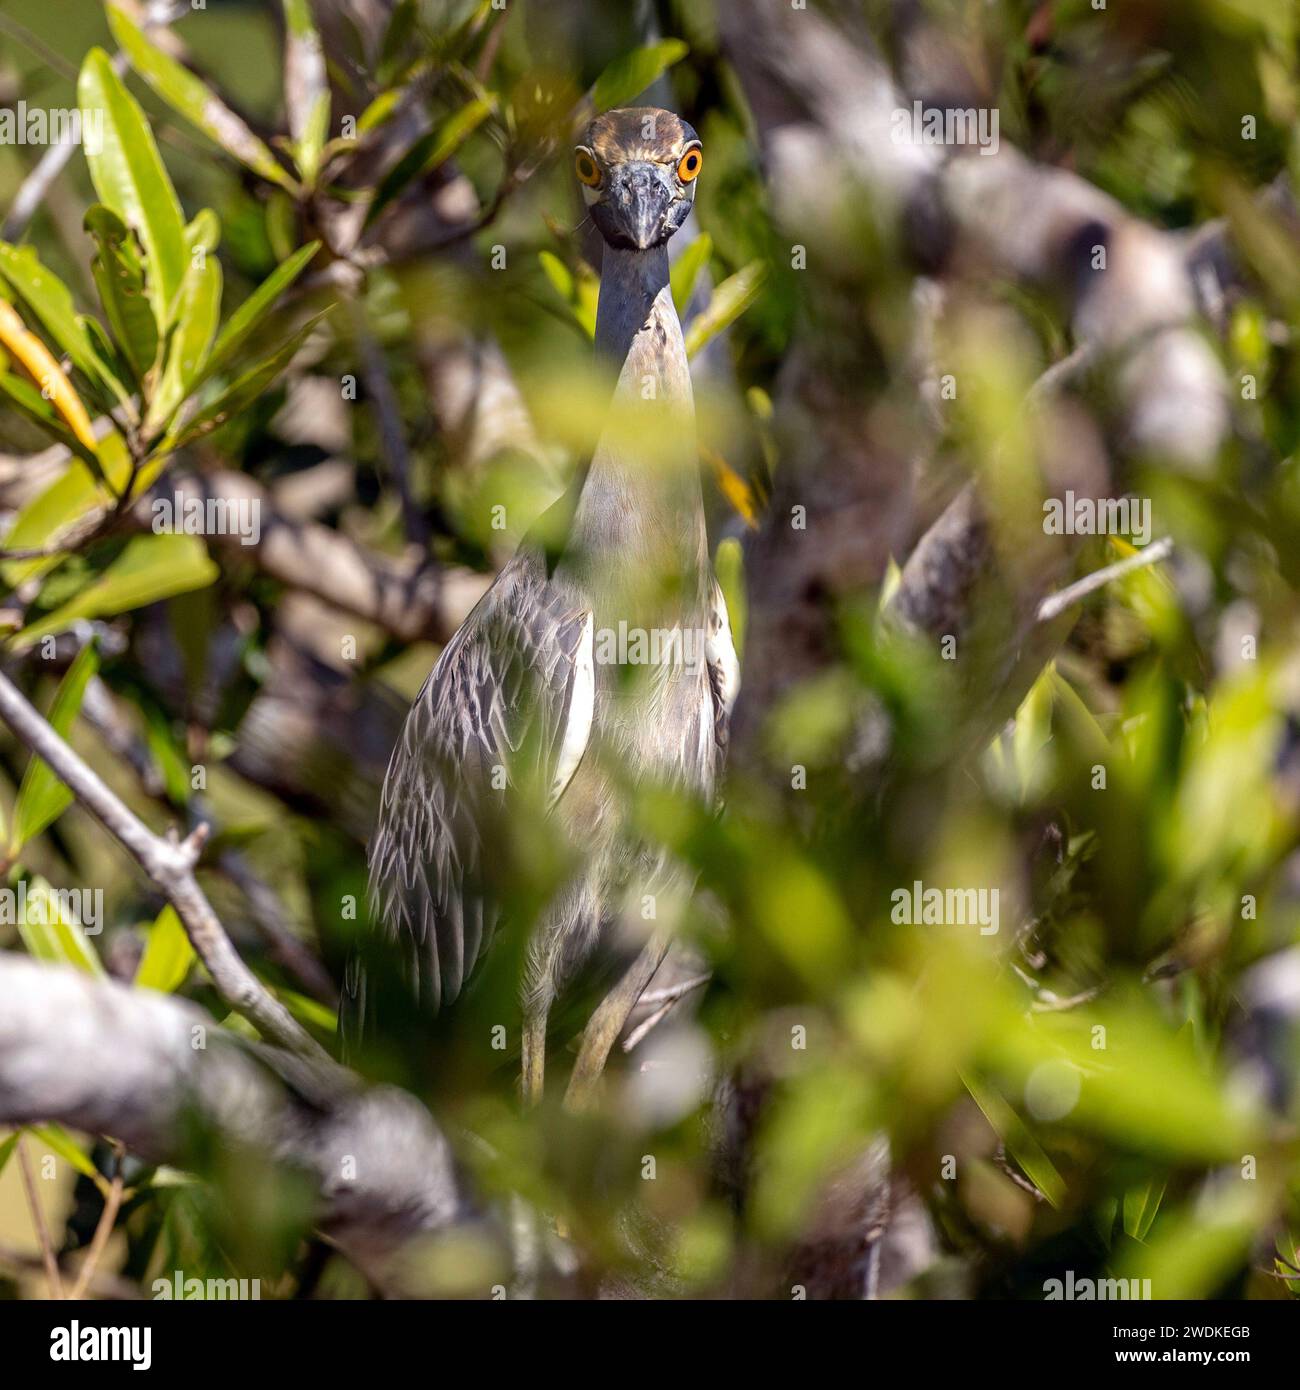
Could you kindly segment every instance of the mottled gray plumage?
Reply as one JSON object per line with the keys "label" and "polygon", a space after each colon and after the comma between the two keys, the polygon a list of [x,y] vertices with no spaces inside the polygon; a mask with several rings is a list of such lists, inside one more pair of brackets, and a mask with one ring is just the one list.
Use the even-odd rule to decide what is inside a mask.
{"label": "mottled gray plumage", "polygon": [[[614,770],[675,784],[710,799],[715,793],[738,676],[724,604],[709,563],[694,433],[693,399],[681,330],[668,285],[667,241],[684,219],[695,185],[680,176],[684,151],[699,151],[694,132],[671,113],[643,109],[600,116],[577,152],[580,179],[599,171],[599,184],[583,190],[606,239],[597,328],[597,350],[620,368],[610,418],[589,465],[555,509],[567,539],[549,558],[537,536],[555,536],[555,516],[544,517],[444,650],[416,700],[390,764],[369,859],[373,916],[401,952],[422,1001],[435,1009],[456,999],[490,941],[500,910],[486,872],[493,850],[484,840],[503,793],[492,772],[504,768],[511,789],[532,780],[581,851],[581,865],[533,931],[523,983],[526,1082],[539,1089],[546,1013],[555,995],[598,944],[631,887],[657,892],[673,881],[674,870],[630,836]],[[678,652],[630,669],[601,661],[602,636],[621,629],[679,635]],[[355,1005],[365,1012],[364,979],[348,981]]]}

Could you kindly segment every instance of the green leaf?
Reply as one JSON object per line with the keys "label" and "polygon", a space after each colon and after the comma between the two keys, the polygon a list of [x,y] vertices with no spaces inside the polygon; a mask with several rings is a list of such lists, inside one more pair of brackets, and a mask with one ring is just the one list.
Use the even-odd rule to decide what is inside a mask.
{"label": "green leaf", "polygon": [[[118,380],[124,382],[130,382],[134,379],[131,366],[124,358],[122,353],[98,319],[89,315],[77,314],[78,322],[86,333],[100,359],[105,362]],[[148,304],[144,303],[144,310],[148,315]]]}
{"label": "green leaf", "polygon": [[295,157],[303,180],[310,185],[315,181],[328,132],[330,117],[330,96],[321,41],[313,21],[309,0],[282,0],[286,23],[285,90],[290,130],[293,137]]}
{"label": "green leaf", "polygon": [[183,280],[186,263],[183,218],[178,200],[142,110],[115,73],[106,52],[94,47],[83,62],[78,84],[78,96],[84,119],[93,129],[102,123],[102,147],[95,152],[87,145],[86,158],[98,197],[137,232],[145,249],[150,297],[159,331],[166,331],[168,313]]}
{"label": "green leaf", "polygon": [[35,877],[26,881],[26,910],[17,925],[19,933],[28,951],[33,958],[51,963],[68,965],[98,977],[106,975],[103,966],[83,929],[71,914],[65,913],[58,896],[45,879]]}
{"label": "green leaf", "polygon": [[206,255],[215,251],[220,241],[221,225],[216,212],[209,208],[203,208],[185,228],[184,239],[192,265],[197,254],[201,252]]}
{"label": "green leaf", "polygon": [[[143,712],[146,720],[145,736],[149,751],[162,778],[168,798],[177,806],[188,805],[191,793],[191,766],[188,759],[182,758],[173,739],[170,722],[162,711],[150,703]],[[188,624],[181,638],[190,638]]]}
{"label": "green leaf", "polygon": [[732,536],[720,541],[715,551],[715,572],[726,604],[734,648],[738,659],[742,658],[748,617],[743,548],[739,540]]}
{"label": "green leaf", "polygon": [[1049,664],[1036,680],[1015,714],[1012,741],[1012,752],[1020,797],[1027,798],[1043,783],[1050,765],[1052,732],[1053,694],[1055,671],[1054,664]]}
{"label": "green leaf", "polygon": [[401,66],[404,52],[415,35],[419,17],[419,0],[400,0],[392,9],[392,16],[383,37],[377,68],[380,82],[390,82],[392,73]]}
{"label": "green leaf", "polygon": [[594,339],[596,316],[599,298],[599,282],[593,271],[583,262],[579,263],[575,275],[559,258],[549,251],[540,251],[539,262],[547,279],[565,301],[574,321],[589,339]]}
{"label": "green leaf", "polygon": [[162,911],[150,929],[146,946],[134,979],[135,986],[165,993],[172,993],[184,982],[196,957],[194,949],[174,908],[168,904]]}
{"label": "green leaf", "polygon": [[220,263],[215,256],[204,255],[198,265],[192,265],[185,277],[174,318],[175,324],[168,346],[166,364],[144,423],[145,438],[152,438],[161,430],[198,383],[216,334],[220,313],[222,278]]}
{"label": "green leaf", "polygon": [[99,388],[102,404],[110,407],[128,398],[126,390],[98,351],[79,319],[70,291],[52,272],[42,265],[33,246],[15,247],[0,241],[0,273],[38,318],[49,336],[93,388]]}
{"label": "green leaf", "polygon": [[679,316],[684,314],[700,272],[707,264],[712,252],[712,238],[706,233],[700,233],[684,250],[671,270],[670,276],[673,299]]}
{"label": "green leaf", "polygon": [[[21,413],[81,459],[94,475],[100,467],[99,461],[72,433],[61,416],[28,379],[7,371],[0,374],[0,389]],[[6,549],[20,549],[21,545],[10,536],[6,540]]]}
{"label": "green leaf", "polygon": [[1067,1195],[1066,1185],[1050,1158],[1035,1139],[1014,1109],[997,1091],[964,1073],[962,1079],[972,1097],[994,1130],[1029,1178],[1052,1206],[1060,1210]]}
{"label": "green leaf", "polygon": [[21,1128],[10,1134],[4,1141],[0,1142],[0,1175],[2,1175],[10,1159],[15,1151],[22,1132]]}
{"label": "green leaf", "polygon": [[371,225],[379,215],[411,182],[445,163],[492,111],[493,103],[485,98],[474,98],[447,119],[439,128],[420,137],[380,182],[366,216],[366,226]]}
{"label": "green leaf", "polygon": [[379,94],[366,108],[357,121],[357,137],[363,136],[389,119],[397,107],[402,95],[401,89],[393,88]]}
{"label": "green leaf", "polygon": [[693,356],[701,350],[716,336],[732,324],[756,299],[766,277],[766,264],[757,260],[748,264],[716,287],[708,305],[692,323],[686,333],[685,340],[688,356]]}
{"label": "green leaf", "polygon": [[[23,507],[5,540],[10,549],[36,548],[48,544],[93,508],[107,502],[107,493],[97,484],[95,472],[79,463],[71,466],[63,474]],[[114,489],[124,488],[131,472],[131,462],[122,438],[114,431],[100,439],[98,463]],[[5,562],[0,569],[6,583],[15,587],[59,565],[60,556]],[[140,471],[140,487],[150,486],[161,466],[149,462]],[[6,379],[0,377],[0,387],[5,387]]]}
{"label": "green leaf", "polygon": [[133,233],[113,210],[97,203],[85,214],[84,227],[96,242],[97,250],[92,260],[92,272],[104,310],[115,338],[127,360],[137,383],[141,383],[154,364],[159,342],[158,326],[148,298],[145,270]]}
{"label": "green leaf", "polygon": [[666,39],[634,50],[619,57],[609,64],[597,80],[593,90],[593,100],[597,113],[626,104],[655,82],[662,73],[687,55],[690,46],[678,39]]}
{"label": "green leaf", "polygon": [[1165,1179],[1158,1180],[1154,1179],[1125,1193],[1123,1201],[1123,1220],[1125,1233],[1137,1241],[1144,1241],[1159,1210],[1167,1184]]}
{"label": "green leaf", "polygon": [[12,641],[20,651],[47,633],[64,630],[79,619],[92,619],[127,611],[211,584],[220,574],[200,538],[166,533],[134,537],[121,554],[99,577],[68,602],[24,629]]}
{"label": "green leaf", "polygon": [[239,306],[219,332],[205,366],[190,388],[191,393],[222,368],[243,345],[267,315],[278,298],[298,277],[320,249],[319,241],[312,241],[292,254]]}
{"label": "green leaf", "polygon": [[228,153],[260,176],[290,191],[296,191],[297,186],[289,174],[277,163],[272,152],[205,82],[154,45],[120,9],[110,3],[106,8],[107,18],[114,37],[135,70],[170,107]]}
{"label": "green leaf", "polygon": [[336,1031],[338,1016],[336,1010],[328,1007],[316,1000],[297,992],[286,989],[278,989],[275,995],[297,1020],[305,1026],[314,1028],[331,1035]]}
{"label": "green leaf", "polygon": [[[72,793],[56,776],[49,763],[34,755],[29,761],[20,786],[13,815],[13,829],[9,849],[10,858],[16,858],[25,846],[58,818],[73,799]],[[100,665],[94,642],[89,642],[82,647],[57,689],[48,719],[51,727],[65,740],[81,706],[87,684]]]}
{"label": "green leaf", "polygon": [[568,303],[572,302],[575,292],[574,277],[562,260],[551,251],[543,250],[538,253],[539,263],[548,280],[562,298]]}
{"label": "green leaf", "polygon": [[98,1183],[100,1175],[89,1157],[61,1125],[51,1124],[30,1127],[28,1132],[48,1148],[53,1153],[67,1161],[76,1171]]}
{"label": "green leaf", "polygon": [[245,372],[211,403],[203,408],[173,437],[168,437],[164,446],[169,451],[211,432],[258,399],[287,366],[322,317],[318,316],[297,331],[268,358]]}

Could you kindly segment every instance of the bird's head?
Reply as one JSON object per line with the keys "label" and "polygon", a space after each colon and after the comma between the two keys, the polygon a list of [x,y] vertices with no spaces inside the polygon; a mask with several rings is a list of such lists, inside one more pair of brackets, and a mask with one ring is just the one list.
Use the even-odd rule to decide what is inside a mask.
{"label": "bird's head", "polygon": [[663,244],[682,226],[690,212],[703,159],[701,143],[692,127],[668,110],[648,107],[611,110],[594,119],[575,150],[575,171],[594,222],[608,245],[623,249],[643,250]]}

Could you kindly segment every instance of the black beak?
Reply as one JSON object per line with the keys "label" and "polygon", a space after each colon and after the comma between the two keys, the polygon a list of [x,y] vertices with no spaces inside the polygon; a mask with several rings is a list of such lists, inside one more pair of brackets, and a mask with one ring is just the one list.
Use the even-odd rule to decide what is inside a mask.
{"label": "black beak", "polygon": [[666,226],[668,214],[676,195],[665,170],[656,164],[644,161],[628,162],[614,173],[609,196],[617,213],[621,228],[630,245],[641,251],[655,245],[672,233]]}

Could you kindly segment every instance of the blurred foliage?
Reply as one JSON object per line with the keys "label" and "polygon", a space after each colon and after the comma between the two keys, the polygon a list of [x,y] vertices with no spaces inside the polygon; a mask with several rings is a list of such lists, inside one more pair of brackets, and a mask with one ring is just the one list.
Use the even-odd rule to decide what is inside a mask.
{"label": "blurred foliage", "polygon": [[[519,1111],[516,979],[526,928],[561,878],[565,851],[548,821],[498,827],[515,918],[465,998],[437,1021],[395,1004],[363,1069],[426,1099],[486,1204],[520,1194],[556,1220],[594,1271],[664,1294],[791,1293],[791,1264],[833,1186],[880,1137],[936,1227],[934,1252],[900,1293],[1037,1298],[1056,1275],[1150,1278],[1158,1295],[1284,1297],[1300,1286],[1299,1037],[1295,1014],[1250,1020],[1300,946],[1300,604],[1297,594],[1300,285],[1294,231],[1256,196],[1278,174],[1297,175],[1297,7],[1288,0],[1148,0],[1097,10],[1085,0],[931,6],[982,60],[1009,141],[1098,183],[1136,214],[1175,229],[1226,216],[1253,280],[1217,349],[1233,382],[1249,373],[1259,390],[1234,403],[1235,433],[1207,477],[1178,476],[1137,458],[1127,481],[1177,543],[1178,564],[1134,573],[1088,598],[1073,634],[987,748],[969,749],[952,663],[881,628],[876,593],[843,607],[840,650],[764,713],[760,758],[736,769],[720,816],[653,786],[636,789],[638,822],[700,874],[689,937],[713,979],[610,1078],[605,1109],[586,1117]],[[743,536],[781,466],[772,405],[782,364],[800,334],[845,347],[866,399],[885,390],[914,269],[860,206],[819,231],[834,249],[831,283],[804,283],[772,221],[747,97],[719,48],[714,1],[665,0],[655,34],[635,33],[631,5],[422,0],[370,6],[371,34],[310,1],[210,3],[173,24],[174,48],[128,4],[7,2],[0,29],[4,99],[104,111],[103,149],[76,156],[20,237],[0,246],[1,444],[17,460],[59,443],[70,452],[6,511],[7,659],[21,665],[46,714],[153,826],[204,815],[217,824],[203,879],[246,959],[322,1041],[332,1041],[333,999],[313,998],[256,928],[257,911],[223,866],[234,853],[275,890],[300,940],[338,980],[364,913],[364,829],[344,814],[345,771],[369,756],[334,727],[315,733],[331,794],[252,776],[240,742],[292,650],[311,659],[278,693],[303,707],[342,684],[350,716],[391,688],[410,699],[437,652],[354,614],[304,614],[290,585],[197,536],[125,534],[114,523],[169,468],[241,470],[280,499],[344,459],[348,481],[310,519],[393,561],[423,544],[440,565],[487,569],[500,560],[594,445],[606,386],[589,368],[600,264],[567,165],[573,119],[645,92],[691,119],[709,152],[693,239],[681,239],[672,282],[695,362],[712,532],[739,646],[744,642]],[[365,1296],[365,1280],[310,1237],[311,1197],[291,1174],[199,1134],[188,1167],[138,1172],[123,1217],[125,1278],[259,1276],[265,1295]],[[6,872],[42,901],[53,886],[102,885],[107,929],[92,939],[56,911],[0,926],[0,945],[193,997],[233,1028],[168,907],[147,892],[43,766],[3,750]],[[1043,495],[1018,413],[1025,388],[1069,338],[1061,307],[981,283],[944,326],[970,383],[944,444],[992,480],[1009,535]],[[440,366],[469,344],[497,344],[531,431],[474,453],[431,408]],[[998,932],[898,921],[890,905],[915,883],[998,890]],[[480,1297],[500,1275],[487,1250],[459,1232],[421,1255],[434,1291]],[[743,1180],[727,1173],[708,1076],[732,1078],[747,1128]],[[92,679],[124,709],[146,773],[78,712]],[[889,729],[889,773],[864,796],[852,768],[864,708]],[[105,1181],[86,1140],[44,1127],[31,1140],[94,1185]],[[556,1073],[600,990],[596,980],[557,1010]],[[0,201],[8,206],[39,152],[0,146]],[[96,515],[107,519],[65,553],[43,551]],[[861,6],[890,52],[889,6]],[[430,536],[404,530],[403,486]],[[1114,541],[1086,555],[1094,568],[1131,550]],[[385,412],[395,412],[405,457],[394,457]]]}

